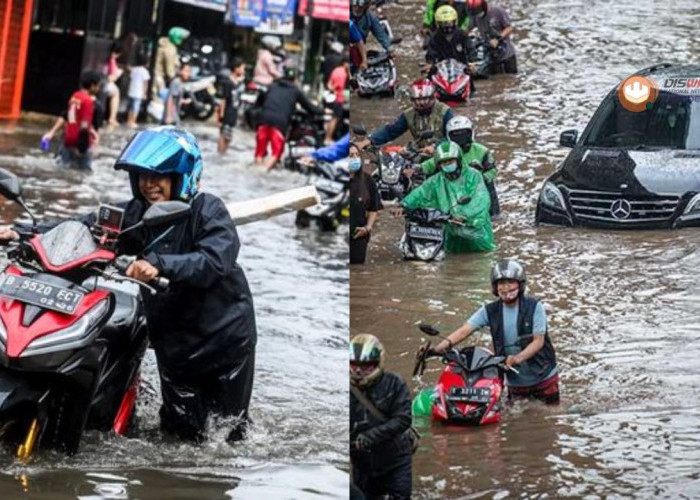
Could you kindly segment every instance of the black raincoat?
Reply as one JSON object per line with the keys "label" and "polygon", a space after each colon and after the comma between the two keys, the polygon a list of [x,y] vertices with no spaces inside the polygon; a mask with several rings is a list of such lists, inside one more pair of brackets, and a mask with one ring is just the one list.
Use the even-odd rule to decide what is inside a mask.
{"label": "black raincoat", "polygon": [[[160,275],[171,280],[167,291],[153,295],[144,294],[150,339],[158,356],[158,361],[171,371],[186,374],[190,377],[226,371],[239,358],[254,350],[257,335],[252,297],[244,273],[236,262],[240,245],[236,231],[227,208],[219,198],[207,193],[200,193],[191,201],[192,213],[189,219],[176,223],[171,231],[167,226],[156,228],[141,228],[124,234],[120,240],[118,250],[120,254],[141,255],[158,269]],[[128,227],[140,221],[149,204],[137,199],[121,204],[125,211],[123,227]],[[170,232],[149,248],[149,244],[169,229]]]}
{"label": "black raincoat", "polygon": [[387,493],[393,498],[409,498],[411,491],[411,442],[407,432],[412,422],[411,411],[411,401],[407,385],[398,375],[384,372],[375,384],[363,390],[365,395],[388,420],[383,421],[374,416],[351,392],[350,397],[350,423],[351,445],[361,434],[371,443],[368,448],[359,450],[351,447],[351,455],[354,483],[369,497],[380,496]]}

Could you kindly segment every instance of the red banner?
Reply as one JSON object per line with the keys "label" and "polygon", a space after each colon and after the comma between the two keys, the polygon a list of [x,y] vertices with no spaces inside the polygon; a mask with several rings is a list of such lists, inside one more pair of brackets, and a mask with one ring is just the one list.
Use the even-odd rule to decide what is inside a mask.
{"label": "red banner", "polygon": [[[349,0],[312,0],[312,12],[310,13],[311,17],[316,18],[325,19],[349,23]],[[307,10],[308,0],[299,0],[298,14],[302,16],[308,15]]]}

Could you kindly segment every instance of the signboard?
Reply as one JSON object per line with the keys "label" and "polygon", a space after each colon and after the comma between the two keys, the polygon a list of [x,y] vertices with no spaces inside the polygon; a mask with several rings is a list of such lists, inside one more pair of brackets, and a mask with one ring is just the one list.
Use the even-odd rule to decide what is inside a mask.
{"label": "signboard", "polygon": [[[316,18],[338,21],[348,23],[349,21],[349,0],[312,0],[312,12],[310,13],[311,17]],[[307,16],[308,0],[299,0],[298,14],[302,16]]]}
{"label": "signboard", "polygon": [[209,9],[218,11],[222,12],[226,12],[227,4],[227,0],[172,0],[176,2],[187,4]]}
{"label": "signboard", "polygon": [[295,8],[296,0],[264,0],[265,3],[262,18],[260,23],[255,29],[256,32],[282,35],[291,35],[294,30],[294,26]]}
{"label": "signboard", "polygon": [[226,16],[226,20],[238,26],[255,27],[261,23],[264,11],[264,7],[265,0],[229,0],[228,11]]}

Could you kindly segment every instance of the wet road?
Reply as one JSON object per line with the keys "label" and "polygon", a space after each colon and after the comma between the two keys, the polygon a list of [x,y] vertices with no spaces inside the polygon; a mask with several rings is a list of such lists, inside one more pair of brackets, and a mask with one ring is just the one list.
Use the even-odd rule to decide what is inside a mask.
{"label": "wet road", "polygon": [[[14,461],[4,453],[0,458],[0,498],[20,498],[24,490],[33,498],[69,499],[124,498],[342,498],[347,496],[347,340],[349,303],[346,232],[328,235],[294,228],[294,214],[289,214],[238,228],[242,246],[238,261],[245,271],[255,300],[259,336],[251,415],[255,425],[248,441],[232,448],[225,442],[226,422],[212,422],[207,443],[197,446],[164,440],[157,429],[160,399],[154,355],[149,350],[143,366],[143,385],[137,408],[140,430],[135,439],[122,439],[99,433],[88,433],[77,456],[67,457],[52,453],[41,453],[28,466]],[[86,213],[101,203],[129,198],[127,175],[112,171],[111,165],[131,134],[124,129],[104,136],[99,155],[93,165],[95,173],[88,176],[72,171],[55,171],[49,156],[38,150],[38,140],[47,126],[32,121],[0,127],[0,164],[19,174],[23,182],[25,200],[40,218]],[[198,137],[204,156],[202,187],[229,202],[261,196],[305,184],[305,178],[285,171],[264,175],[248,165],[252,158],[252,135],[236,132],[237,148],[222,158],[216,154],[217,128],[196,123],[188,128]],[[4,203],[0,205],[0,219],[4,224],[19,214],[15,205]]]}
{"label": "wet road", "polygon": [[[424,264],[402,262],[397,246],[403,223],[384,212],[373,234],[367,266],[351,268],[351,333],[375,333],[389,351],[389,369],[402,373],[414,391],[435,381],[440,371],[437,365],[419,381],[410,381],[414,352],[424,339],[415,325],[425,321],[449,332],[458,326],[480,305],[491,300],[488,279],[489,268],[498,258],[517,257],[527,265],[530,292],[546,301],[550,332],[559,358],[563,404],[553,409],[532,402],[506,407],[501,424],[485,428],[460,429],[432,426],[426,421],[417,422],[425,437],[414,459],[414,491],[418,498],[588,497],[700,498],[700,366],[696,361],[700,353],[700,286],[697,279],[699,231],[616,232],[534,226],[534,209],[540,185],[568,153],[557,145],[560,131],[570,128],[582,130],[604,96],[627,74],[657,62],[697,62],[699,5],[691,0],[669,3],[621,1],[615,2],[504,1],[517,34],[515,42],[521,74],[478,81],[476,97],[460,111],[477,122],[476,139],[494,150],[500,170],[498,185],[503,215],[494,225],[499,251],[490,254],[451,256],[444,263]],[[399,74],[404,85],[416,77],[417,63],[422,56],[415,34],[420,21],[415,13],[418,2],[411,0],[385,8],[396,34],[405,37],[400,49]],[[380,103],[356,99],[352,101],[353,122],[373,127],[397,115],[401,105],[386,99]],[[480,341],[489,344],[488,333]]]}

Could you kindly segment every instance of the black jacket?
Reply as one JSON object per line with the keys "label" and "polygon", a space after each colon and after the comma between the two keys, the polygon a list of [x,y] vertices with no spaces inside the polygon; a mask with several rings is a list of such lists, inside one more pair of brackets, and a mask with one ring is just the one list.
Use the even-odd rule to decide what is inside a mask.
{"label": "black jacket", "polygon": [[[151,343],[155,349],[158,361],[171,371],[190,376],[219,373],[226,369],[238,358],[253,350],[256,342],[256,326],[252,297],[243,271],[236,262],[240,245],[234,224],[224,203],[216,196],[201,192],[191,201],[192,211],[190,218],[177,224],[173,230],[145,254],[145,258],[159,269],[159,274],[171,280],[168,290],[154,295],[143,293]],[[124,234],[119,243],[118,253],[122,254],[139,255],[149,243],[167,230],[169,226],[159,228],[142,228]],[[129,227],[140,220],[147,207],[145,202],[134,199],[121,205],[125,210],[123,227]]]}
{"label": "black jacket", "polygon": [[469,40],[465,33],[461,30],[455,29],[451,39],[448,41],[439,31],[430,37],[428,48],[426,54],[426,61],[433,64],[446,59],[454,59],[467,65],[474,58],[473,49]]}
{"label": "black jacket", "polygon": [[381,475],[396,465],[398,458],[411,455],[411,444],[407,431],[411,424],[411,401],[407,385],[399,375],[385,372],[375,384],[363,390],[364,394],[389,420],[384,421],[380,420],[371,414],[366,408],[351,392],[350,397],[350,432],[352,445],[359,434],[363,434],[373,443],[368,450],[358,450],[351,446],[351,457],[354,467],[358,467],[371,475]]}
{"label": "black jacket", "polygon": [[292,82],[284,79],[278,79],[272,83],[264,97],[258,123],[273,126],[281,131],[286,135],[290,123],[291,117],[298,103],[311,114],[322,114],[324,110],[313,105],[307,98],[302,91],[297,88]]}

